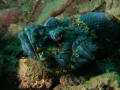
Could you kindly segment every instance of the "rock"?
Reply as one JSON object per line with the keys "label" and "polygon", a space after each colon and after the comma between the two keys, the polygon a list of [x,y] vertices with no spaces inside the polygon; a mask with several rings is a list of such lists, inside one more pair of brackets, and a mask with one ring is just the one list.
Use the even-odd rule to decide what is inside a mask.
{"label": "rock", "polygon": [[18,20],[19,12],[17,8],[8,8],[10,9],[6,9],[0,10],[0,23],[4,24],[6,26],[10,26],[10,24],[13,24],[17,22]]}
{"label": "rock", "polygon": [[5,36],[1,39],[6,39],[12,37],[17,37],[18,33],[23,29],[22,27],[16,24],[11,24],[8,29],[8,33],[7,31],[6,35],[3,35]]}
{"label": "rock", "polygon": [[50,72],[45,70],[41,67],[39,62],[38,61],[28,60],[30,59],[21,58],[19,62],[19,65],[20,69],[18,71],[18,77],[20,82],[21,80],[20,86],[19,84],[19,89],[29,89],[27,88],[33,89],[37,89],[41,90],[44,89],[49,89],[52,85],[52,80]]}
{"label": "rock", "polygon": [[[113,89],[109,89],[112,90],[119,90],[120,88],[118,86],[119,84],[117,80],[119,80],[120,76],[117,74],[119,73],[113,72],[110,73],[105,73],[101,75],[100,75],[90,78],[90,80],[85,82],[84,84],[81,84],[77,86],[66,86],[59,84],[61,85],[56,86],[53,90],[98,90],[103,89],[103,90],[107,88],[103,87],[106,85],[107,86],[108,84],[109,88],[115,88]],[[111,81],[111,83],[108,82]],[[103,84],[104,82],[104,86]],[[115,84],[112,84],[113,83]]]}

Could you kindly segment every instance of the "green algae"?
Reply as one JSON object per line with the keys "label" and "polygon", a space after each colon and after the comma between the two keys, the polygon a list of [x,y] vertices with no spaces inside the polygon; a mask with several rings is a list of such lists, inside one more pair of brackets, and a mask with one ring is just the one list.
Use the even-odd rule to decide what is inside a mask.
{"label": "green algae", "polygon": [[41,24],[46,21],[49,17],[49,15],[53,14],[51,13],[59,9],[59,7],[62,7],[60,6],[66,2],[66,0],[54,0],[56,1],[47,2],[43,10],[39,16],[37,22],[36,20],[36,24]]}
{"label": "green algae", "polygon": [[[12,36],[9,34],[6,35],[6,36],[1,39],[0,44],[1,42],[0,47],[0,53],[1,57],[0,60],[3,60],[2,64],[0,68],[0,80],[2,84],[1,90],[8,90],[9,87],[9,90],[17,90],[18,88],[18,84],[19,84],[17,76],[17,72],[19,67],[18,66],[20,56],[21,58],[23,54],[23,50],[22,52],[20,42],[16,36]],[[7,88],[6,86],[7,84]]]}

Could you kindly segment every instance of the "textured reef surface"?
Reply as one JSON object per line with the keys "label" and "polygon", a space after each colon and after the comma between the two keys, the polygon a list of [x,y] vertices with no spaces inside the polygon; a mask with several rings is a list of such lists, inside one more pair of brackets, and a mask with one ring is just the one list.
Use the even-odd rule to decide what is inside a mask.
{"label": "textured reef surface", "polygon": [[[119,12],[120,6],[120,0],[0,0],[0,90],[5,90],[32,89],[48,89],[53,90],[54,87],[57,87],[55,90],[76,90],[74,89],[81,90],[86,89],[90,90],[101,89],[108,89],[117,90],[120,85],[120,78],[115,78],[111,76],[115,76],[110,72],[120,72],[120,39],[119,35],[120,11]],[[110,81],[106,82],[102,78],[92,81],[91,80],[92,78],[96,79],[96,76],[107,72],[110,73]],[[21,33],[20,37],[21,43],[17,36],[19,32]],[[118,85],[111,85],[110,82],[114,84],[118,81]],[[90,81],[97,84],[90,83],[92,84],[86,83]],[[93,48],[95,45],[95,49],[90,48],[90,44]],[[91,12],[102,12],[100,13],[89,13]],[[107,74],[103,78],[107,79]],[[98,82],[103,80],[103,84]],[[91,84],[95,86],[90,88]],[[77,31],[80,35],[78,37]],[[68,86],[72,84],[74,86]],[[114,83],[113,79],[116,80]],[[58,87],[56,85],[60,84]],[[83,89],[80,87],[84,87]],[[23,49],[22,51],[21,46]],[[77,83],[78,87],[76,85]]]}
{"label": "textured reef surface", "polygon": [[[23,29],[18,35],[19,40],[20,39],[23,51],[25,51],[26,52],[28,56],[34,60],[38,60],[40,63],[40,65],[43,69],[48,70],[51,72],[55,72],[70,73],[70,72],[75,70],[83,64],[91,61],[99,57],[103,58],[109,56],[114,52],[110,51],[112,50],[116,51],[114,47],[119,43],[119,32],[120,32],[119,28],[120,28],[119,24],[115,22],[115,21],[112,17],[107,15],[103,13],[94,12],[90,12],[92,13],[85,14],[81,16],[80,15],[76,15],[72,16],[69,18],[65,18],[61,20],[57,19],[54,17],[49,18],[44,24],[45,25],[38,25],[28,26]],[[61,83],[67,85],[71,85],[67,83],[71,82],[69,79],[66,84],[64,78],[64,76],[63,75],[60,79]],[[76,78],[72,77],[71,81],[79,83],[78,82]]]}
{"label": "textured reef surface", "polygon": [[89,79],[91,80],[89,80],[83,84],[81,84],[77,86],[69,86],[61,85],[61,84],[55,87],[53,90],[119,90],[120,89],[119,84],[120,83],[116,80],[119,80],[120,77],[119,76],[116,72],[111,72],[113,73],[105,73],[92,78]]}

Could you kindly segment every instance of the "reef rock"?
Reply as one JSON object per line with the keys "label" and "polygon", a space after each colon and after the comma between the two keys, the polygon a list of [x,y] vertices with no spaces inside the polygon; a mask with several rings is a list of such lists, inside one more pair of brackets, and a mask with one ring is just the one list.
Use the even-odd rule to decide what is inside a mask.
{"label": "reef rock", "polygon": [[20,86],[19,84],[19,89],[29,89],[27,88],[32,89],[38,89],[40,90],[45,89],[49,89],[52,85],[52,80],[50,72],[49,72],[45,70],[41,67],[39,62],[37,61],[30,60],[22,58],[21,58],[19,62],[19,66],[20,68],[18,72],[18,77],[20,82],[21,80]]}
{"label": "reef rock", "polygon": [[0,23],[4,24],[6,26],[10,26],[8,25],[13,24],[17,22],[18,20],[19,12],[17,8],[12,8],[8,9],[0,10]]}
{"label": "reef rock", "polygon": [[66,86],[61,84],[55,87],[53,90],[108,90],[106,89],[111,90],[119,90],[120,89],[119,86],[119,82],[118,82],[120,77],[118,73],[114,72],[110,72],[112,73],[107,73],[100,75],[90,78],[90,80],[89,80],[84,83],[82,83],[77,86]]}

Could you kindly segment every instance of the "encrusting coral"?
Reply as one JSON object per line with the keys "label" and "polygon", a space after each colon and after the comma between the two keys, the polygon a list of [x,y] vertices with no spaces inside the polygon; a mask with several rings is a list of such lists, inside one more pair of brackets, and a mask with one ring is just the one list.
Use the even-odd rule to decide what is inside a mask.
{"label": "encrusting coral", "polygon": [[89,80],[84,83],[80,84],[77,86],[67,86],[60,84],[53,89],[54,90],[120,90],[119,83],[120,76],[119,75],[117,72],[113,72],[109,73],[105,73],[94,77],[89,78],[91,79]]}
{"label": "encrusting coral", "polygon": [[46,89],[44,88],[49,89],[52,85],[53,80],[52,76],[53,75],[48,72],[49,70],[48,71],[44,70],[40,65],[40,62],[36,60],[32,61],[34,60],[29,59],[21,58],[19,62],[19,66],[20,68],[18,72],[18,77],[21,82],[19,86],[20,89],[25,89],[30,88],[28,89],[35,88],[33,89],[38,89],[42,90],[40,89]]}
{"label": "encrusting coral", "polygon": [[[18,35],[18,37],[20,40],[22,45],[22,49],[33,59],[39,60],[40,64],[41,67],[45,70],[49,70],[55,72],[61,72],[68,73],[78,68],[80,65],[85,63],[93,59],[98,55],[94,54],[94,52],[100,51],[98,52],[102,52],[103,48],[105,47],[105,52],[107,52],[106,56],[107,55],[109,54],[109,49],[112,49],[114,44],[113,40],[117,40],[119,35],[119,30],[120,26],[115,22],[113,18],[108,17],[107,14],[94,12],[95,13],[90,13],[80,16],[78,15],[72,16],[69,18],[65,18],[62,20],[57,19],[53,17],[49,18],[44,24],[45,25],[40,25],[28,26],[23,29]],[[78,83],[79,81],[73,77],[75,79],[70,79],[74,82]],[[112,38],[111,35],[116,35]],[[108,41],[108,44],[104,43]],[[108,47],[110,48],[106,48],[106,45]],[[94,35],[93,33],[94,30]],[[105,45],[104,47],[102,46]]]}
{"label": "encrusting coral", "polygon": [[8,9],[0,10],[0,23],[1,23],[6,26],[10,26],[10,24],[14,24],[14,23],[18,22],[19,13],[18,8],[12,8]]}

